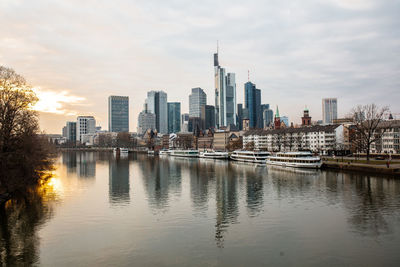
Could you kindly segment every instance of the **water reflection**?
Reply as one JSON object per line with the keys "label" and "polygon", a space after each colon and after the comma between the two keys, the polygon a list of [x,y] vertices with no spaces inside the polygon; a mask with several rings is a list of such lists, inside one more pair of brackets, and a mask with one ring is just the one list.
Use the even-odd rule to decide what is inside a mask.
{"label": "water reflection", "polygon": [[179,195],[181,191],[181,165],[164,158],[153,157],[149,158],[145,155],[138,155],[137,160],[140,161],[140,168],[142,172],[143,182],[150,206],[157,209],[166,209],[169,205],[169,200],[170,192]]}
{"label": "water reflection", "polygon": [[129,162],[128,158],[120,158],[116,159],[111,159],[109,163],[109,200],[111,204],[125,204],[129,203],[130,199],[130,195],[129,172]]}
{"label": "water reflection", "polygon": [[96,173],[96,153],[88,152],[84,152],[80,153],[77,153],[77,172],[79,177],[86,178],[90,178],[95,177]]}

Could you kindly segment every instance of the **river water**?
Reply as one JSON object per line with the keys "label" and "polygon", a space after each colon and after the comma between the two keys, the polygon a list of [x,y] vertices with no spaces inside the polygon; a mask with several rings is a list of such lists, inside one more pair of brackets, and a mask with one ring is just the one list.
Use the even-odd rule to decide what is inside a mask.
{"label": "river water", "polygon": [[0,215],[0,258],[3,264],[15,265],[74,266],[295,266],[400,266],[400,180],[363,174],[353,174],[329,171],[300,170],[275,167],[259,167],[234,162],[197,159],[150,157],[143,155],[130,154],[128,158],[117,159],[110,153],[78,152],[61,153],[57,162],[54,176],[40,192],[40,196],[27,204],[17,203],[10,205]]}

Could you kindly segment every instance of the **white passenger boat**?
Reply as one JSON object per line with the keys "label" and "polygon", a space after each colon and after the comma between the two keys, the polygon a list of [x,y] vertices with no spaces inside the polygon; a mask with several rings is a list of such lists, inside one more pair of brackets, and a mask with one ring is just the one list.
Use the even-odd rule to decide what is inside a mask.
{"label": "white passenger boat", "polygon": [[180,157],[186,157],[195,158],[199,157],[199,151],[197,150],[171,150],[170,153],[171,156]]}
{"label": "white passenger boat", "polygon": [[171,154],[171,151],[169,150],[160,150],[159,153],[160,156],[167,156]]}
{"label": "white passenger boat", "polygon": [[157,151],[152,150],[148,150],[148,152],[147,152],[149,156],[154,156],[159,154],[159,152]]}
{"label": "white passenger boat", "polygon": [[268,157],[267,162],[267,164],[287,167],[306,168],[314,168],[318,169],[321,168],[322,162],[320,157],[319,156],[315,156],[310,152],[302,151],[300,152],[280,152],[275,154],[275,155]]}
{"label": "white passenger boat", "polygon": [[230,159],[236,161],[248,162],[252,163],[265,164],[266,162],[267,157],[270,156],[270,153],[265,151],[248,151],[236,150],[230,155]]}
{"label": "white passenger boat", "polygon": [[203,152],[200,152],[200,158],[218,159],[229,159],[229,153],[227,152],[208,151],[207,151]]}

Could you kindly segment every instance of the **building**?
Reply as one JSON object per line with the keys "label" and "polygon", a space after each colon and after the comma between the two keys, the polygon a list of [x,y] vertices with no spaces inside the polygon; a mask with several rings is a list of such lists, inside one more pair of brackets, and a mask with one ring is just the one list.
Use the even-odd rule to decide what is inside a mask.
{"label": "building", "polygon": [[264,104],[263,106],[262,104],[263,124],[263,128],[268,128],[272,126],[274,121],[273,114],[273,110],[271,109],[269,104]]}
{"label": "building", "polygon": [[240,133],[227,130],[218,130],[214,132],[213,145],[213,150],[218,151],[224,151],[228,150],[230,144],[232,140],[235,140],[239,138],[239,134]]}
{"label": "building", "polygon": [[257,86],[249,81],[248,82],[244,84],[245,107],[248,111],[248,117],[250,125],[250,128],[263,128],[262,114],[261,105],[261,90],[256,88],[256,87]]}
{"label": "building", "polygon": [[322,110],[323,120],[323,124],[331,124],[334,122],[332,121],[337,119],[337,98],[324,98],[326,99],[322,99]]}
{"label": "building", "polygon": [[189,132],[189,114],[187,113],[185,113],[181,115],[181,132]]}
{"label": "building", "polygon": [[300,125],[305,126],[311,126],[311,117],[309,115],[309,110],[306,108],[305,107],[303,114],[302,120],[302,124]]}
{"label": "building", "polygon": [[188,126],[188,132],[194,132],[202,129],[203,127],[203,120],[199,117],[189,117]]}
{"label": "building", "polygon": [[328,154],[333,151],[334,151],[344,142],[343,131],[343,125],[330,125],[320,126],[315,126],[296,128],[285,128],[269,130],[251,130],[245,133],[243,137],[243,148],[250,142],[254,142],[254,149],[273,151],[294,151],[309,150],[323,154]]}
{"label": "building", "polygon": [[215,110],[214,106],[210,105],[206,105],[202,107],[201,116],[202,122],[203,120],[203,125],[202,129],[206,129],[215,128]]}
{"label": "building", "polygon": [[145,134],[148,129],[153,130],[155,130],[156,126],[156,115],[150,112],[149,111],[147,107],[147,103],[144,104],[144,109],[143,111],[139,113],[138,120],[138,127],[137,131],[139,135],[141,135]]}
{"label": "building", "polygon": [[214,55],[214,66],[215,74],[214,72],[215,84],[215,101],[216,125],[218,128],[223,126],[227,126],[231,124],[236,125],[236,90],[235,73],[230,73],[226,74],[226,70],[219,65],[218,55],[218,51]]}
{"label": "building", "polygon": [[129,132],[129,100],[128,96],[108,96],[108,130],[111,132]]}
{"label": "building", "polygon": [[67,135],[67,128],[65,125],[62,129],[62,137],[65,137],[66,139]]}
{"label": "building", "polygon": [[237,122],[239,130],[242,130],[243,128],[243,104],[237,104]]}
{"label": "building", "polygon": [[289,120],[288,116],[281,116],[280,119],[280,121],[284,123],[286,127],[287,127],[291,126],[289,124]]}
{"label": "building", "polygon": [[277,105],[274,121],[274,129],[280,129],[281,125],[280,117],[279,112],[278,106]]}
{"label": "building", "polygon": [[380,133],[379,132],[380,137],[377,141],[371,144],[370,153],[381,153],[400,154],[400,120],[389,119],[391,120],[384,121],[380,123],[377,129]]}
{"label": "building", "polygon": [[76,125],[77,127],[77,122],[72,122],[70,121],[66,123],[66,135],[67,141],[75,143],[77,139],[76,137],[77,131]]}
{"label": "building", "polygon": [[79,116],[77,117],[76,128],[76,140],[82,143],[82,135],[93,134],[94,136],[95,132],[95,128],[96,122],[94,117],[92,116]]}
{"label": "building", "polygon": [[167,95],[165,92],[161,91],[150,91],[147,95],[146,104],[147,102],[147,108],[149,112],[155,114],[156,118],[156,128],[157,132],[163,134],[168,133],[168,116],[167,99]]}
{"label": "building", "polygon": [[177,133],[181,131],[181,103],[179,102],[169,102],[168,105],[168,133]]}
{"label": "building", "polygon": [[201,117],[201,113],[202,107],[206,105],[207,103],[207,98],[206,94],[201,88],[197,87],[198,88],[192,88],[192,92],[189,96],[189,116],[192,117]]}

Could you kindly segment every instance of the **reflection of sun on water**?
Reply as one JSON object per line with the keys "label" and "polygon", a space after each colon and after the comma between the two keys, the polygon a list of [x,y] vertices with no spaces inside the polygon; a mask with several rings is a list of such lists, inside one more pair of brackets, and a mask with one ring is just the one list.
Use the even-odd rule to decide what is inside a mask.
{"label": "reflection of sun on water", "polygon": [[63,185],[61,180],[56,174],[54,171],[50,171],[52,172],[46,173],[48,179],[44,179],[41,185],[39,186],[38,191],[42,196],[44,200],[48,200],[46,201],[61,199],[59,198],[63,196],[64,190]]}

